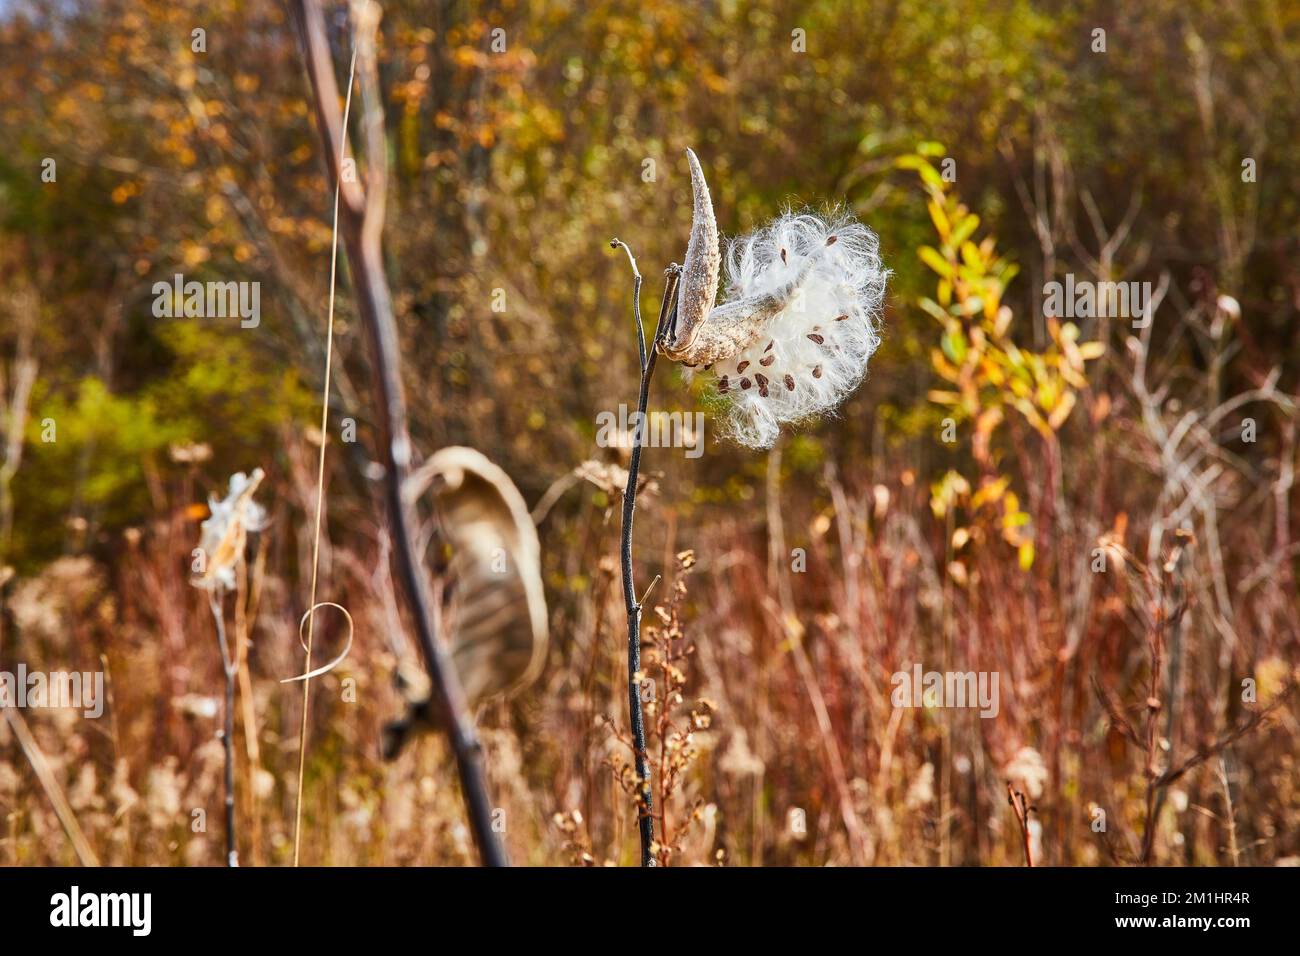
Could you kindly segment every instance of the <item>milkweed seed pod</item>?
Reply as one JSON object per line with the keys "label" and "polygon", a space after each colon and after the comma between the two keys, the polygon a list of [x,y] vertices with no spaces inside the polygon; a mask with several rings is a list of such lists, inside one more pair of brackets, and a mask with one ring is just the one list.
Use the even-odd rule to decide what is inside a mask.
{"label": "milkweed seed pod", "polygon": [[[454,446],[435,453],[412,477],[407,496],[416,497],[426,489],[432,489],[438,521],[452,555],[447,571],[450,599],[446,616],[451,658],[470,706],[517,689],[533,681],[544,663],[548,639],[547,615],[540,568],[540,545],[524,500],[506,473],[476,450]],[[411,715],[385,729],[384,755],[395,755],[413,724],[434,724],[427,683],[421,675],[401,672],[398,680],[411,705]]]}
{"label": "milkweed seed pod", "polygon": [[857,387],[880,340],[879,325],[888,274],[880,262],[877,235],[853,217],[786,213],[765,227],[730,242],[726,259],[727,296],[724,304],[714,306],[721,263],[717,226],[707,185],[695,153],[687,150],[693,193],[692,228],[679,287],[676,325],[659,349],[667,358],[713,374],[715,390],[731,402],[726,429],[735,440],[750,447],[767,448],[775,442],[782,424],[810,419],[832,411]]}
{"label": "milkweed seed pod", "polygon": [[264,476],[262,468],[255,468],[251,474],[237,473],[230,477],[227,496],[223,499],[209,495],[210,516],[200,526],[200,546],[205,562],[203,572],[191,579],[191,584],[206,590],[233,590],[236,585],[236,570],[243,557],[248,532],[256,532],[265,529],[267,520],[265,511],[252,497]]}

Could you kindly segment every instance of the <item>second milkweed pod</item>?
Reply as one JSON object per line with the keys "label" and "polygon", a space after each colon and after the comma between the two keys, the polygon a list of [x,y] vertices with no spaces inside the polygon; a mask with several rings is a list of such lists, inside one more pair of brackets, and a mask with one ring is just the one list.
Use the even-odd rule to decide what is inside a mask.
{"label": "second milkweed pod", "polygon": [[[452,595],[447,617],[451,656],[468,702],[473,705],[524,686],[536,678],[544,662],[548,640],[547,614],[541,574],[539,541],[525,502],[506,472],[474,449],[451,446],[433,454],[410,479],[404,494],[412,501],[428,489],[432,491],[439,524],[453,555],[447,572]],[[407,679],[412,714],[385,729],[384,755],[393,756],[411,724],[434,722],[426,687]]]}

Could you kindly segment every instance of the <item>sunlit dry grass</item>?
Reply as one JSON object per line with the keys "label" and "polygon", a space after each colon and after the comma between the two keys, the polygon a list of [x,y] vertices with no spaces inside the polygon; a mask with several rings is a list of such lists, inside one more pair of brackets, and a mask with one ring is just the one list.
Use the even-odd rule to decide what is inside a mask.
{"label": "sunlit dry grass", "polygon": [[[1005,798],[1008,780],[1032,800],[1036,863],[1105,864],[1139,857],[1145,816],[1144,754],[1123,740],[1091,685],[1094,679],[1139,724],[1143,718],[1149,662],[1140,626],[1142,600],[1115,572],[1097,580],[1073,656],[1051,552],[1027,575],[995,547],[970,562],[964,587],[944,571],[944,534],[912,469],[848,484],[827,468],[768,481],[768,492],[779,496],[786,551],[774,552],[761,506],[751,517],[720,517],[704,537],[676,526],[664,498],[651,497],[643,504],[648,569],[667,574],[656,595],[648,661],[673,634],[682,698],[668,700],[695,753],[666,793],[672,864],[1023,864],[1020,830]],[[19,587],[12,601],[28,666],[96,668],[102,654],[112,700],[103,721],[87,721],[63,711],[31,713],[28,720],[96,854],[107,864],[218,864],[222,861],[219,673],[206,603],[182,582],[195,528],[184,515],[191,483],[181,475],[169,482],[161,518],[127,536],[115,567],[66,558]],[[606,722],[625,727],[621,598],[616,573],[616,522],[584,483],[543,526],[543,541],[569,537],[568,522],[579,522],[592,573],[553,599],[554,647],[541,683],[514,703],[488,705],[480,715],[495,801],[504,811],[505,839],[516,861],[537,864],[631,862],[636,852],[630,798],[616,779],[627,753]],[[315,742],[307,769],[304,862],[330,864],[470,863],[474,859],[444,743],[428,736],[391,766],[378,760],[379,729],[401,706],[389,683],[395,661],[384,637],[398,627],[391,579],[375,543],[329,549],[329,580],[359,622],[350,660],[320,680],[311,715]],[[298,696],[277,682],[297,668],[295,567],[306,544],[286,534],[293,485],[279,482],[265,536],[267,558],[249,657],[252,695],[236,708],[241,858],[247,863],[286,863],[291,851]],[[1294,700],[1265,724],[1171,784],[1161,804],[1152,855],[1156,864],[1273,862],[1298,855]],[[1169,724],[1178,761],[1246,716],[1236,696],[1246,648],[1228,649],[1193,605],[1183,640],[1180,681]],[[0,768],[4,863],[75,862],[53,809],[15,748],[6,746]],[[986,721],[971,711],[899,709],[890,704],[890,675],[915,663],[1000,672],[1001,713]],[[1286,684],[1290,645],[1277,628],[1248,636],[1262,707]],[[696,553],[688,576],[672,556],[689,543]],[[806,571],[791,572],[788,553],[806,549]],[[573,555],[551,549],[552,580]],[[1200,573],[1202,551],[1192,546],[1188,575]],[[1092,830],[1097,806],[1106,811],[1106,833]],[[342,638],[323,620],[322,647]],[[206,811],[206,830],[196,833],[195,809]]]}

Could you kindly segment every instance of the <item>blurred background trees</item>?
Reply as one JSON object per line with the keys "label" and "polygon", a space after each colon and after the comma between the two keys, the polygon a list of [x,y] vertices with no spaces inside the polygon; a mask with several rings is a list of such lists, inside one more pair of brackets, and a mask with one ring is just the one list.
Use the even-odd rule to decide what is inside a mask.
{"label": "blurred background trees", "polygon": [[[881,421],[890,439],[911,429],[930,383],[917,369],[933,344],[924,313],[910,306],[928,280],[913,251],[927,239],[925,207],[893,161],[927,140],[944,144],[959,191],[1030,279],[1010,288],[1022,340],[1041,347],[1049,337],[1039,295],[1044,275],[1082,266],[1101,252],[1091,225],[1128,226],[1124,244],[1105,265],[1114,276],[1153,278],[1168,268],[1184,300],[1208,299],[1220,288],[1244,305],[1240,344],[1248,356],[1226,374],[1257,375],[1294,348],[1296,184],[1282,151],[1297,131],[1295,14],[1279,3],[1245,14],[1213,4],[1155,3],[1119,15],[1110,4],[739,3],[565,4],[388,3],[382,31],[393,191],[388,246],[428,446],[476,438],[504,461],[572,460],[586,451],[594,431],[592,411],[621,401],[630,368],[619,265],[601,246],[606,233],[626,234],[644,263],[680,259],[689,210],[680,151],[691,144],[711,159],[724,230],[743,232],[783,204],[845,202],[880,232],[896,274],[887,348],[873,367],[874,382],[813,444],[865,450]],[[15,3],[4,20],[3,205],[7,296],[36,294],[41,374],[33,409],[75,401],[93,378],[163,447],[178,438],[270,453],[278,441],[274,419],[297,421],[323,361],[319,327],[329,208],[308,120],[292,28],[277,4]],[[177,273],[262,281],[267,324],[248,336],[151,317],[151,284]],[[18,484],[53,491],[49,480],[91,436],[30,451]],[[353,382],[366,369],[345,323],[338,410],[365,419]],[[709,486],[745,463],[725,449],[696,477]],[[75,490],[83,508],[108,507],[117,490]],[[120,529],[131,510],[95,516],[87,532]],[[49,533],[30,557],[47,558],[67,544]],[[42,182],[43,159],[57,163],[57,183]],[[535,494],[555,477],[530,468]],[[1254,160],[1257,180],[1241,183],[1243,160]],[[343,21],[336,18],[339,61],[346,57]],[[205,53],[192,52],[194,29],[205,30]],[[1105,30],[1105,53],[1094,52],[1093,29]],[[121,434],[133,461],[139,438]]]}

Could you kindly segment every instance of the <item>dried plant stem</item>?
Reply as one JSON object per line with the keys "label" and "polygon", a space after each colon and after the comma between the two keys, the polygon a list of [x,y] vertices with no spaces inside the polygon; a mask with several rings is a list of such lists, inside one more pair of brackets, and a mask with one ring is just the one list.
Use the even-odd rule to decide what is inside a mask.
{"label": "dried plant stem", "polygon": [[242,561],[237,565],[237,576],[235,642],[238,668],[238,691],[242,712],[243,733],[248,766],[246,781],[252,831],[249,840],[253,853],[252,863],[256,866],[262,862],[262,806],[257,794],[256,777],[262,766],[258,737],[256,713],[248,655],[250,645],[249,630],[256,617],[260,594],[260,583],[264,575],[266,551],[266,537],[259,535],[258,545],[250,580],[247,564]]}
{"label": "dried plant stem", "polygon": [[639,307],[639,295],[642,279],[630,249],[615,238],[610,247],[621,247],[627,253],[634,276],[634,316],[637,331],[641,373],[635,434],[623,499],[621,542],[622,583],[627,617],[628,645],[628,692],[630,724],[639,796],[638,817],[642,866],[654,866],[654,829],[652,787],[646,749],[646,735],[640,691],[641,654],[640,635],[642,603],[637,600],[632,567],[632,536],[641,454],[646,431],[646,416],[649,388],[656,365],[657,347],[675,312],[676,291],[680,270],[675,264],[667,269],[665,289],[653,342],[648,354]]}
{"label": "dried plant stem", "polygon": [[215,589],[209,593],[209,602],[216,626],[225,684],[222,737],[224,757],[224,796],[226,843],[226,860],[229,867],[238,867],[236,836],[234,783],[233,728],[234,695],[237,670],[237,661],[228,646],[223,614],[218,594]]}
{"label": "dried plant stem", "polygon": [[60,822],[82,866],[97,867],[100,863],[84,834],[48,762],[17,707],[9,705],[0,708],[14,733],[22,750],[53,807]]}
{"label": "dried plant stem", "polygon": [[1240,851],[1238,845],[1234,806],[1225,761],[1220,757],[1216,771],[1216,776],[1221,787],[1225,808],[1225,815],[1228,838],[1228,849],[1233,868],[1240,866]]}
{"label": "dried plant stem", "polygon": [[1155,847],[1155,836],[1161,802],[1160,739],[1157,728],[1159,711],[1167,704],[1162,696],[1163,670],[1168,632],[1172,629],[1176,634],[1186,607],[1186,596],[1182,580],[1181,565],[1186,553],[1180,544],[1174,548],[1158,579],[1156,615],[1149,637],[1150,671],[1146,716],[1146,736],[1145,740],[1147,785],[1145,799],[1145,821],[1140,859],[1141,865],[1151,865]]}
{"label": "dried plant stem", "polygon": [[[341,183],[336,181],[333,204],[330,274],[327,314],[327,332],[325,366],[322,389],[320,439],[315,507],[308,627],[304,648],[304,674],[308,675],[302,680],[302,708],[299,743],[299,754],[294,833],[293,866],[298,866],[300,861],[301,825],[309,712],[315,613],[317,602],[320,545],[324,496],[324,477],[328,429],[329,397],[332,366],[336,280],[337,276],[339,205]],[[342,118],[342,129],[346,131],[350,113],[358,52],[354,44],[349,71],[347,92]],[[340,146],[340,165],[344,159],[343,152],[346,148],[346,136]]]}
{"label": "dried plant stem", "polygon": [[311,85],[314,109],[332,183],[340,190],[339,229],[350,268],[359,319],[365,329],[373,363],[378,451],[384,468],[384,496],[393,532],[397,569],[406,596],[442,726],[446,728],[454,754],[471,829],[482,863],[491,866],[507,865],[505,853],[492,828],[492,812],[482,762],[482,752],[457,673],[435,631],[433,598],[415,537],[413,516],[403,491],[413,458],[401,374],[399,337],[383,265],[381,241],[385,208],[386,178],[386,146],[374,44],[379,12],[373,3],[357,8],[358,73],[363,101],[368,163],[365,185],[342,176],[345,130],[341,120],[336,84],[320,5],[310,0],[297,0],[293,8],[301,31],[304,60]]}

